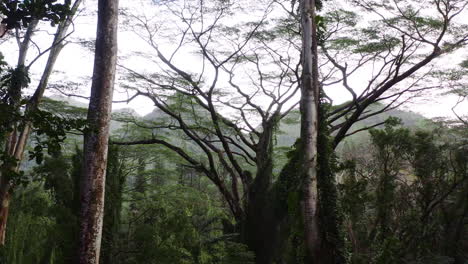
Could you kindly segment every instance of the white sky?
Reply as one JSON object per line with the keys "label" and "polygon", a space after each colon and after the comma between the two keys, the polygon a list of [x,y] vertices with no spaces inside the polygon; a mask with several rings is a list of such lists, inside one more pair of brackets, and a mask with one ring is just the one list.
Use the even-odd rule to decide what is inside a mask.
{"label": "white sky", "polygon": [[[83,48],[80,44],[70,43],[65,47],[60,56],[55,67],[56,72],[51,78],[51,83],[75,82],[80,84],[77,94],[84,96],[89,95],[92,67],[94,58],[92,52]],[[150,72],[155,70],[152,66],[148,67],[144,60],[131,54],[136,51],[142,52],[148,51],[148,46],[133,32],[122,25],[119,34],[119,52],[120,62],[133,69]],[[404,108],[424,115],[428,117],[454,117],[451,109],[456,103],[458,98],[454,96],[440,96],[434,93],[431,97],[423,98],[412,104],[407,104]],[[82,16],[78,17],[75,23],[74,42],[77,37],[86,40],[94,39],[96,30],[95,0],[86,0]],[[155,108],[149,99],[140,97],[129,104],[114,104],[113,109],[131,108],[142,115],[149,113]],[[10,64],[15,64],[17,56],[17,47],[15,42],[11,40],[0,45],[0,50]],[[337,104],[350,99],[349,95],[337,87],[331,87],[327,92]],[[146,5],[147,1],[121,1],[121,8],[132,8],[137,4],[143,10],[152,10]],[[196,67],[200,64],[194,56],[190,58],[186,57],[178,61],[184,61],[185,68]],[[43,56],[31,69],[34,75],[38,76],[47,56]],[[459,52],[444,60],[451,63],[460,61],[467,55]],[[464,102],[456,108],[458,115],[468,115],[468,102]],[[124,100],[128,95],[117,86],[114,95],[114,100]],[[52,39],[45,34],[39,33],[45,36],[36,39],[38,46],[46,46]],[[356,76],[354,81],[362,81],[368,76]],[[40,27],[53,32],[55,28],[51,28],[46,24]],[[31,58],[36,52],[35,48],[31,47]],[[169,44],[164,49],[171,49]],[[35,84],[33,76],[32,88]],[[186,52],[183,56],[189,56]]]}

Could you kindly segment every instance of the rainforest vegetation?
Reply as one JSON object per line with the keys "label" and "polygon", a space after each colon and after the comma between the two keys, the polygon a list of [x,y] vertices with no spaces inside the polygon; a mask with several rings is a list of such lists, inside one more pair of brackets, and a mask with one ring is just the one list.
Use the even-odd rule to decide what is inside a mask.
{"label": "rainforest vegetation", "polygon": [[[151,0],[127,1],[111,0],[0,0],[0,264],[216,264],[401,264],[468,264],[468,19],[468,0]],[[438,118],[425,114],[441,110]]]}

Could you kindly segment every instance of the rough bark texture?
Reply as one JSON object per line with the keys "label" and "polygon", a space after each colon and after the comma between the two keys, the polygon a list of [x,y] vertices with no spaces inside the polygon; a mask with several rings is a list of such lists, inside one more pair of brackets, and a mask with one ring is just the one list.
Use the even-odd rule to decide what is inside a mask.
{"label": "rough bark texture", "polygon": [[315,0],[303,0],[301,4],[301,13],[302,43],[303,47],[302,54],[302,68],[303,66],[300,109],[301,111],[301,133],[302,145],[304,156],[303,172],[304,178],[303,188],[302,209],[304,220],[304,227],[306,247],[307,254],[310,256],[314,263],[320,263],[319,253],[320,243],[320,237],[318,229],[317,198],[317,146],[318,124],[318,102],[319,94],[317,52],[317,36],[315,20]]}
{"label": "rough bark texture", "polygon": [[101,242],[104,207],[105,178],[106,170],[108,146],[110,116],[111,112],[113,88],[115,76],[115,72],[117,57],[117,33],[118,11],[118,0],[99,0],[98,5],[98,19],[95,58],[90,102],[88,112],[88,120],[90,128],[85,134],[84,149],[84,162],[81,195],[80,234],[80,246],[79,250],[80,260],[79,264],[95,264],[99,263],[100,246]]}

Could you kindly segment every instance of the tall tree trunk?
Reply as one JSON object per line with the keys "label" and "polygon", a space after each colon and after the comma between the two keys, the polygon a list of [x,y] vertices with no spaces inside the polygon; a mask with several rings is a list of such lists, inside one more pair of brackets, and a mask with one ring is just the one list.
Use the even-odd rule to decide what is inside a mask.
{"label": "tall tree trunk", "polygon": [[[5,162],[5,160],[1,166],[0,193],[0,246],[5,244],[7,220],[9,212],[9,205],[11,197],[11,177],[18,171],[20,158],[15,154],[23,151],[15,151],[18,147],[18,136],[17,125],[14,121],[10,121],[10,123],[5,125],[5,127],[9,127],[13,130],[5,136],[6,141],[4,142],[6,156],[11,159],[16,159],[18,163]],[[38,22],[37,20],[33,20],[28,26],[22,42],[18,43],[19,47],[18,61],[15,71],[27,71],[25,64],[30,42]],[[21,96],[21,92],[24,87],[22,87],[23,83],[16,81],[18,82],[11,83],[8,89],[8,95],[13,101],[9,103],[13,106],[14,111],[19,111]]]}
{"label": "tall tree trunk", "polygon": [[[4,175],[10,173],[8,172],[18,173],[21,160],[22,160],[28,139],[31,132],[31,123],[25,123],[20,133],[18,130],[8,139],[5,145],[7,146],[7,153],[19,161],[15,168],[4,168],[1,173],[0,188],[0,245],[4,245],[6,234],[6,227],[9,208],[9,200],[11,197],[10,193],[11,191],[10,180]],[[82,1],[83,0],[76,0],[73,5],[69,17],[64,21],[59,24],[53,42],[46,64],[39,83],[34,94],[28,102],[26,112],[32,111],[36,110],[42,98],[57,59],[64,46],[64,40],[67,36],[68,29],[72,22],[73,17]],[[18,63],[18,67],[24,67],[25,62],[30,40],[34,30],[37,25],[37,21],[33,21],[29,26],[24,39],[20,47]]]}
{"label": "tall tree trunk", "polygon": [[271,188],[273,171],[273,161],[272,157],[273,149],[273,138],[274,126],[276,121],[272,118],[271,122],[267,122],[263,126],[263,132],[259,140],[256,156],[258,157],[256,162],[257,168],[257,173],[255,178],[249,188],[244,220],[241,227],[242,241],[248,245],[249,249],[253,251],[256,257],[255,264],[268,264],[272,263],[275,253],[275,247],[277,231],[275,230],[276,224],[274,205],[272,202]]}
{"label": "tall tree trunk", "polygon": [[320,247],[320,234],[318,228],[318,215],[317,210],[318,206],[317,191],[317,148],[319,91],[317,53],[317,35],[315,19],[315,0],[302,0],[301,6],[302,48],[302,64],[303,70],[302,75],[301,100],[300,104],[301,118],[301,145],[304,155],[304,162],[302,172],[304,176],[303,191],[303,195],[301,203],[304,222],[304,228],[307,255],[313,260],[313,263],[320,263],[319,251]]}
{"label": "tall tree trunk", "polygon": [[79,250],[80,264],[95,264],[99,263],[100,246],[101,242],[104,206],[105,181],[107,158],[110,119],[117,58],[117,35],[118,13],[118,0],[98,0],[98,17],[95,58],[90,102],[88,112],[88,120],[89,130],[85,133],[84,144],[84,163],[81,194],[80,233],[80,245]]}

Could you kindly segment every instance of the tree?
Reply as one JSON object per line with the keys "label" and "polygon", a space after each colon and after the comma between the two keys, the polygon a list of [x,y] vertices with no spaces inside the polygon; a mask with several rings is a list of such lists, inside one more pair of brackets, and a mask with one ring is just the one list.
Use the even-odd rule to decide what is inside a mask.
{"label": "tree", "polygon": [[20,29],[27,26],[37,20],[50,21],[52,26],[66,19],[70,11],[70,7],[71,1],[69,0],[65,1],[65,3],[54,3],[58,1],[56,0],[26,1],[11,0],[6,2],[2,2],[0,5],[0,11],[5,17],[1,20],[0,35],[0,39],[11,29]]}
{"label": "tree", "polygon": [[[447,89],[451,83],[438,81],[441,71],[450,75],[455,65],[444,65],[439,58],[447,57],[455,51],[464,49],[468,42],[467,22],[462,19],[466,6],[466,1],[432,1],[428,2],[410,1],[405,3],[398,1],[366,1],[357,0],[352,2],[352,8],[334,10],[324,15],[324,21],[327,29],[320,47],[325,60],[321,69],[323,87],[340,85],[342,90],[348,93],[351,100],[334,108],[327,116],[334,136],[335,147],[346,137],[354,132],[351,128],[358,121],[397,107],[416,96],[432,89]],[[367,23],[360,23],[361,14],[368,14],[374,18]],[[383,108],[373,110],[370,106],[377,102],[385,103]],[[362,81],[362,76],[366,76],[366,82]],[[358,74],[361,78],[355,78]]]}
{"label": "tree", "polygon": [[[157,132],[152,136],[128,142],[114,140],[114,144],[128,145],[137,144],[162,144],[182,157],[188,166],[205,175],[217,186],[235,220],[234,229],[240,234],[239,240],[247,244],[251,250],[255,251],[257,263],[270,263],[274,257],[272,253],[277,242],[275,207],[271,202],[274,177],[273,170],[273,156],[274,134],[279,121],[298,104],[286,105],[300,88],[296,79],[298,63],[288,59],[282,60],[279,52],[286,54],[295,52],[293,44],[285,41],[282,49],[278,50],[264,42],[268,32],[266,28],[269,11],[268,2],[259,12],[260,18],[244,25],[234,26],[225,26],[221,24],[232,19],[234,10],[241,12],[242,8],[248,1],[236,3],[200,2],[180,7],[178,1],[168,3],[166,8],[174,15],[176,21],[170,23],[180,23],[180,46],[172,53],[166,54],[158,43],[155,28],[157,24],[143,16],[131,16],[132,21],[144,31],[140,34],[154,52],[147,56],[152,56],[159,61],[157,65],[163,68],[161,72],[150,74],[141,73],[123,66],[129,73],[129,80],[124,84],[138,96],[147,96],[166,116],[166,123],[144,123],[136,121],[138,125],[155,131],[156,129],[181,130],[183,139],[189,141],[190,149],[181,147],[183,141],[163,138],[163,133]],[[185,69],[185,64],[176,62],[185,54],[182,50],[197,49],[202,64],[198,73],[193,73]],[[223,85],[228,85],[235,93],[236,101],[224,93]],[[232,45],[223,45],[224,50],[220,49],[217,42],[222,39],[228,41]],[[237,117],[223,113],[222,108],[238,113]],[[255,96],[261,93],[269,100],[260,100]],[[242,72],[247,68],[251,69],[252,74]],[[245,29],[247,33],[239,31],[239,27]],[[215,77],[209,77],[212,71]],[[270,69],[262,65],[270,65]]]}
{"label": "tree", "polygon": [[[31,15],[27,13],[16,14],[15,12],[24,8],[33,8],[20,5],[19,9],[15,7],[19,1],[11,1],[7,4],[2,4],[1,12],[12,16],[13,22],[9,27],[17,28],[21,27],[15,19],[24,20],[22,24],[27,27],[22,41],[18,41],[19,48],[18,61],[15,69],[2,69],[1,92],[2,101],[0,105],[1,110],[0,143],[5,149],[2,159],[0,185],[0,244],[4,244],[10,197],[15,184],[20,174],[19,170],[29,136],[32,132],[39,131],[48,137],[43,144],[39,143],[35,150],[35,156],[39,162],[42,158],[42,149],[47,145],[52,148],[63,141],[68,124],[75,128],[82,126],[72,120],[68,121],[55,119],[55,123],[62,123],[57,127],[54,123],[54,116],[39,110],[38,108],[46,89],[56,61],[65,44],[64,39],[69,36],[68,29],[77,10],[82,1],[76,0],[69,11],[64,5],[57,5],[57,14],[51,13],[50,9],[47,13],[53,23],[61,21],[57,28],[52,45],[47,49],[39,53],[30,63],[26,64],[29,47],[39,19],[44,19],[43,15]],[[39,83],[33,95],[29,98],[24,98],[23,90],[29,85],[29,69],[37,60],[49,51],[49,56]],[[22,39],[18,29],[16,35],[18,40]],[[44,3],[34,2],[33,5],[40,5]],[[36,6],[33,10],[42,10]],[[66,13],[66,17],[61,16]]]}
{"label": "tree", "polygon": [[25,173],[25,177],[30,181],[26,184],[18,186],[12,196],[12,200],[5,246],[0,249],[0,262],[17,264],[56,263],[64,264],[73,262],[77,258],[78,232],[79,194],[79,171],[82,164],[81,151],[78,149],[73,153],[71,144],[70,149],[64,148],[64,152],[70,151],[69,156],[61,151],[50,156],[46,156],[42,164]]}
{"label": "tree", "polygon": [[314,0],[303,0],[301,4],[302,53],[302,68],[301,101],[300,107],[301,115],[301,127],[300,148],[304,155],[301,174],[303,172],[303,188],[301,204],[303,208],[304,228],[307,254],[314,263],[322,263],[320,256],[320,247],[321,243],[318,219],[318,197],[317,180],[318,176],[317,169],[317,144],[319,125],[318,115],[319,105],[319,85],[317,41],[318,43],[316,19],[316,5]]}
{"label": "tree", "polygon": [[[267,16],[259,21],[249,21],[248,27],[234,26],[227,21],[238,6],[216,1],[186,2],[172,1],[160,6],[174,18],[168,23],[156,22],[143,15],[131,16],[130,22],[134,22],[143,31],[136,31],[155,53],[144,55],[153,58],[160,70],[156,73],[146,73],[121,66],[130,73],[126,85],[135,93],[131,96],[146,96],[169,118],[166,123],[136,122],[150,129],[163,128],[182,131],[185,140],[191,144],[192,149],[184,149],[180,140],[169,139],[162,134],[155,133],[139,140],[113,142],[121,145],[142,144],[161,144],[181,156],[189,165],[207,176],[219,189],[236,221],[236,225],[241,234],[240,239],[257,253],[257,263],[267,263],[273,259],[272,250],[279,239],[276,230],[282,216],[276,215],[272,199],[276,176],[272,169],[274,161],[272,153],[277,125],[296,105],[293,99],[301,81],[302,69],[298,60],[301,48],[297,10],[297,1],[275,1],[261,6],[268,11],[271,6],[282,8],[286,15],[276,24]],[[359,31],[340,32],[347,37],[336,35],[335,26],[342,30],[343,14],[347,15],[344,24],[349,28],[357,16],[349,12],[329,12],[321,20],[328,30],[322,34],[321,55],[324,61],[321,65],[321,86],[325,87],[340,83],[351,95],[356,94],[351,101],[339,106],[333,106],[324,117],[334,135],[333,148],[354,132],[350,129],[356,122],[393,108],[402,102],[395,103],[404,95],[426,90],[410,83],[409,87],[394,90],[414,76],[414,81],[422,79],[416,73],[440,55],[437,47],[431,46],[432,52],[421,61],[419,56],[427,50],[419,50],[416,44],[408,46],[408,36],[401,42],[387,36],[385,26],[378,32],[365,28]],[[361,94],[350,88],[348,79],[365,63],[383,66],[378,76],[371,76],[369,86],[363,88]],[[452,41],[453,34],[427,23],[416,24],[428,32],[428,37],[438,34],[451,43],[447,53],[464,45],[466,41],[463,34],[458,34],[457,40]],[[188,68],[184,51],[199,54],[200,67]],[[166,50],[160,36],[169,36],[178,45],[174,49]],[[452,9],[446,9],[456,17],[465,6],[457,1]],[[386,100],[390,102],[380,109],[371,112],[371,105]],[[352,58],[354,68],[339,63]],[[180,35],[163,34],[175,27]],[[360,42],[353,37],[361,35],[368,36]],[[275,67],[279,74],[269,70],[265,65]],[[222,40],[227,40],[231,45],[218,45]],[[412,22],[405,21],[405,26],[411,28]],[[443,18],[448,28],[454,26]],[[416,56],[415,49],[422,53]],[[332,204],[337,201],[323,201]],[[340,51],[347,55],[341,56]]]}
{"label": "tree", "polygon": [[101,243],[104,208],[105,179],[106,171],[110,118],[117,55],[118,0],[98,0],[98,16],[95,57],[92,87],[87,119],[89,127],[85,134],[84,141],[84,164],[81,188],[80,202],[81,206],[80,215],[80,235],[79,264],[99,264],[99,259]]}
{"label": "tree", "polygon": [[[460,224],[467,218],[466,202],[467,164],[466,153],[467,149],[463,147],[465,138],[454,128],[445,127],[434,130],[420,130],[413,132],[408,129],[388,124],[384,129],[370,129],[371,145],[364,146],[368,153],[356,151],[352,152],[352,161],[348,163],[349,172],[344,173],[343,181],[340,185],[342,202],[346,219],[347,235],[351,243],[350,258],[353,263],[369,263],[370,258],[375,263],[415,262],[434,263],[463,263],[463,252],[467,248],[462,235],[466,233],[466,225]],[[461,233],[455,234],[454,229]]]}

